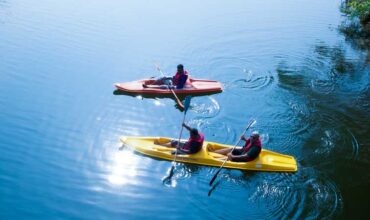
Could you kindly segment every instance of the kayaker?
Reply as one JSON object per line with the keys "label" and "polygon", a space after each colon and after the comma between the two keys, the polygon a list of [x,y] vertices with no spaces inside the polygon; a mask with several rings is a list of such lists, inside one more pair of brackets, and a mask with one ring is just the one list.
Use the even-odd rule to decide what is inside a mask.
{"label": "kayaker", "polygon": [[163,77],[157,80],[153,83],[149,85],[143,84],[141,85],[145,88],[158,88],[166,89],[169,87],[171,87],[173,89],[183,89],[187,83],[189,77],[189,73],[185,70],[184,71],[184,66],[181,64],[180,63],[177,67],[177,71],[175,75],[172,77]]}
{"label": "kayaker", "polygon": [[254,131],[248,139],[243,135],[239,138],[244,141],[245,141],[245,145],[241,148],[236,148],[231,152],[232,148],[223,149],[219,150],[213,150],[209,148],[207,149],[210,151],[228,156],[228,160],[230,160],[236,162],[248,162],[253,160],[257,158],[261,151],[262,147],[261,140],[258,131]]}
{"label": "kayaker", "polygon": [[181,125],[188,130],[190,134],[190,138],[185,142],[180,142],[180,144],[177,140],[173,140],[169,142],[160,144],[160,145],[168,147],[176,147],[179,154],[183,153],[184,154],[194,154],[201,150],[203,145],[204,139],[204,134],[199,132],[196,128],[192,128],[187,125],[184,123]]}

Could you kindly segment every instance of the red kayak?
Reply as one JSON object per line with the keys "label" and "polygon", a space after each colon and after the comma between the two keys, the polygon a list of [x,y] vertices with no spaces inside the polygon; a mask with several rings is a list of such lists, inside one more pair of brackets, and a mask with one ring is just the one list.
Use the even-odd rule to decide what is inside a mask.
{"label": "red kayak", "polygon": [[[150,79],[145,79],[136,81],[121,83],[117,83],[114,85],[118,90],[130,93],[139,94],[160,94],[164,95],[173,93],[164,85],[160,86],[152,85],[155,81]],[[182,89],[172,89],[177,94],[192,94],[211,93],[215,93],[222,92],[222,86],[220,82],[211,80],[197,79],[189,79],[190,83]],[[143,84],[147,85],[149,87],[144,89]]]}

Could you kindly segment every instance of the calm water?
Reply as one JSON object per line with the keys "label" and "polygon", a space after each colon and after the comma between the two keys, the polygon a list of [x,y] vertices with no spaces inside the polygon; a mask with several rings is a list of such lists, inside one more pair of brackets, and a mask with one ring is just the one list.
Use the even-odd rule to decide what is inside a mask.
{"label": "calm water", "polygon": [[[0,0],[0,219],[190,219],[282,219],[365,217],[370,198],[369,101],[369,63],[365,62],[366,52],[354,50],[337,29],[343,18],[339,12],[340,1],[298,0],[244,1],[89,1],[85,0],[45,1]],[[210,96],[194,97],[185,121],[205,132],[207,140],[231,144],[235,142],[250,118],[258,120],[255,128],[262,132],[264,148],[294,156],[298,163],[298,172],[293,174],[231,171],[226,170],[212,195],[208,197],[208,183],[217,169],[202,166],[178,165],[171,185],[163,185],[161,180],[171,166],[169,162],[154,159],[137,154],[128,149],[119,150],[121,135],[178,137],[182,115],[172,100],[114,95],[113,83],[133,80],[158,75],[153,65],[158,62],[166,73],[173,74],[178,63],[183,63],[194,77],[219,80],[226,86],[223,93]]]}

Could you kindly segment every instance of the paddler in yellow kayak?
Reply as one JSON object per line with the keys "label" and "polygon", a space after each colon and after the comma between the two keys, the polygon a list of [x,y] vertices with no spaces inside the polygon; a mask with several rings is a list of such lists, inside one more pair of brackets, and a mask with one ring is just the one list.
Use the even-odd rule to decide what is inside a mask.
{"label": "paddler in yellow kayak", "polygon": [[228,160],[236,162],[248,162],[253,160],[257,158],[261,151],[262,147],[260,136],[258,132],[259,131],[254,131],[248,139],[243,135],[239,138],[244,141],[245,141],[245,145],[241,148],[235,148],[232,152],[232,148],[229,148],[217,150],[213,150],[213,149],[209,147],[208,150],[212,152],[221,154],[226,155],[228,156]]}
{"label": "paddler in yellow kayak", "polygon": [[198,152],[202,149],[204,140],[204,134],[199,132],[196,128],[192,128],[187,125],[184,123],[181,125],[186,128],[189,132],[190,134],[190,138],[185,142],[180,142],[180,143],[176,140],[172,140],[166,143],[160,143],[162,144],[156,143],[156,144],[168,147],[176,147],[177,149],[177,153],[180,154],[194,154]]}
{"label": "paddler in yellow kayak", "polygon": [[190,84],[188,71],[184,70],[184,66],[181,64],[180,63],[177,67],[177,71],[175,75],[172,77],[160,77],[162,78],[156,80],[154,83],[150,84],[142,84],[143,88],[159,88],[166,89],[169,87],[171,87],[173,89],[182,89],[187,86],[186,85]]}

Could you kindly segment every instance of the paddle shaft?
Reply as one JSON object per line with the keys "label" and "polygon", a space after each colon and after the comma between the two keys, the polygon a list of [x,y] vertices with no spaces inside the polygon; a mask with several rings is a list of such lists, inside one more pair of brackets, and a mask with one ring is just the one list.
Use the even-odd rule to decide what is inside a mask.
{"label": "paddle shaft", "polygon": [[182,120],[181,128],[179,136],[177,145],[175,153],[174,162],[173,160],[174,164],[176,162],[177,154],[177,150],[180,145],[180,142],[183,130],[183,126],[182,124],[185,122],[185,119],[186,113],[185,111],[183,118],[183,122]]}
{"label": "paddle shaft", "polygon": [[[223,167],[226,162],[227,162],[228,158],[226,158],[222,164],[219,169],[215,174],[211,180],[209,184],[209,185],[213,185],[212,184],[216,178],[218,174],[219,174]],[[241,136],[244,136],[247,131],[251,126],[254,122],[254,120],[250,122],[244,131]],[[241,140],[241,138],[239,138],[239,139],[236,144],[235,144],[230,152],[231,154],[232,152],[240,142]]]}
{"label": "paddle shaft", "polygon": [[[183,109],[184,109],[184,107],[182,103],[172,88],[168,85],[167,84],[167,88],[171,91],[175,98],[178,105]],[[164,78],[165,75],[164,74],[158,65],[156,65],[157,70],[158,70]]]}
{"label": "paddle shaft", "polygon": [[174,167],[175,169],[177,155],[178,149],[180,145],[181,135],[182,137],[183,126],[184,128],[183,124],[184,124],[187,111],[189,108],[190,104],[191,96],[187,96],[185,99],[184,106],[184,113],[183,120],[181,126],[181,130],[179,136],[178,142],[176,148],[174,159],[168,176],[163,180],[166,180],[171,179],[174,173]]}

